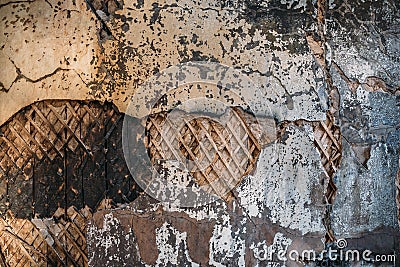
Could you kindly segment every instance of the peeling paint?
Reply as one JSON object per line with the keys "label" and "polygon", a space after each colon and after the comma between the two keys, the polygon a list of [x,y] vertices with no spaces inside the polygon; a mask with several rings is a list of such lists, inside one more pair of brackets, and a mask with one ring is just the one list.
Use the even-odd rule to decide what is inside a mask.
{"label": "peeling paint", "polygon": [[[385,252],[398,250],[400,207],[395,205],[400,191],[395,177],[399,173],[400,113],[399,96],[399,2],[394,0],[321,0],[171,1],[123,1],[82,0],[70,1],[40,0],[35,1],[1,1],[0,9],[0,126],[25,106],[44,99],[75,99],[113,102],[121,112],[132,115],[138,127],[145,127],[145,122],[138,121],[150,110],[168,112],[179,105],[186,112],[192,111],[194,104],[183,102],[198,98],[231,101],[230,107],[254,106],[244,119],[259,142],[261,151],[254,170],[237,180],[229,191],[229,197],[195,207],[183,207],[182,203],[161,203],[144,193],[131,203],[96,211],[87,232],[89,266],[265,266],[272,263],[281,266],[305,265],[284,260],[268,259],[267,254],[278,250],[309,249],[321,250],[332,245],[323,242],[342,237],[349,239],[349,248],[369,247]],[[325,137],[339,143],[337,157],[343,157],[340,166],[326,166],[322,159],[335,160],[324,154],[329,148],[329,142],[318,144]],[[217,105],[197,101],[198,106],[218,116],[226,112]],[[232,77],[246,77],[233,82],[225,76],[215,76],[215,67],[226,66]],[[316,127],[329,127],[323,121],[330,121],[338,134],[332,138],[330,130],[316,138]],[[164,75],[178,66],[187,66],[178,76]],[[52,222],[50,218],[35,222],[43,235],[47,235],[42,222]],[[235,98],[224,91],[230,88],[241,88]],[[135,169],[142,167],[138,160],[133,167],[133,174],[149,174]],[[143,135],[133,130],[136,143],[142,142]],[[171,192],[164,188],[156,193],[165,197]],[[172,164],[164,166],[165,173],[174,171]],[[193,62],[201,62],[203,68],[193,69]],[[137,111],[127,108],[133,102]],[[260,116],[259,125],[252,117]],[[188,177],[183,176],[167,176],[175,179]],[[48,243],[56,242],[51,238],[46,238]],[[212,81],[208,85],[198,80]]]}

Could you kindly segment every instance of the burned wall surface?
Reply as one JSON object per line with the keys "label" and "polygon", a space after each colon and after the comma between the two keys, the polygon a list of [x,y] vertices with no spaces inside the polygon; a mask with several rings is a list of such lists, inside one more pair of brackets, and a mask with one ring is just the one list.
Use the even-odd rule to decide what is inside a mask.
{"label": "burned wall surface", "polygon": [[123,158],[122,145],[122,126],[124,115],[117,111],[115,106],[109,103],[73,101],[59,101],[52,100],[38,102],[27,107],[14,116],[1,128],[2,136],[0,143],[1,152],[0,157],[0,175],[3,189],[0,198],[0,209],[3,214],[10,209],[18,218],[51,217],[58,208],[66,208],[73,206],[78,209],[88,206],[94,211],[104,198],[112,199],[113,203],[123,203],[133,201],[140,191],[130,173]]}
{"label": "burned wall surface", "polygon": [[[291,260],[287,257],[290,251],[314,250],[318,252],[339,245],[334,241],[346,239],[348,249],[370,250],[377,254],[399,254],[399,134],[400,4],[394,0],[373,1],[305,0],[188,1],[184,0],[142,1],[93,0],[55,1],[51,0],[19,1],[1,0],[0,5],[0,119],[2,144],[9,149],[1,152],[5,159],[9,150],[21,152],[11,159],[24,158],[30,149],[42,152],[40,134],[32,134],[34,129],[14,122],[34,106],[43,114],[47,114],[41,103],[56,103],[71,111],[64,121],[76,136],[83,130],[73,121],[86,111],[77,111],[77,102],[97,108],[110,107],[119,119],[112,131],[116,136],[107,135],[110,116],[93,116],[95,149],[98,155],[111,155],[105,161],[119,166],[106,174],[96,168],[104,160],[95,158],[81,145],[68,170],[72,173],[80,170],[74,181],[81,193],[93,186],[81,182],[100,180],[116,190],[99,190],[99,197],[92,206],[83,201],[52,203],[51,211],[39,212],[41,204],[25,198],[38,181],[33,175],[18,178],[22,187],[8,187],[10,163],[1,164],[0,201],[3,220],[0,225],[0,240],[22,237],[24,231],[15,231],[13,235],[3,229],[19,229],[21,224],[44,241],[42,246],[26,241],[14,250],[16,256],[28,246],[40,252],[34,257],[24,254],[29,263],[46,261],[79,266],[270,266],[335,266],[341,264],[353,266],[355,262],[335,262],[325,257],[315,262],[306,257]],[[221,126],[196,132],[204,138],[218,137],[214,145],[220,165],[225,165],[226,171],[216,172],[220,176],[231,170],[228,165],[243,158],[236,179],[214,202],[194,207],[189,207],[161,201],[157,198],[171,193],[165,189],[148,186],[154,180],[150,168],[157,160],[166,160],[160,151],[167,148],[192,160],[201,156],[201,145],[193,141],[193,124],[186,124],[187,135],[171,137],[172,131],[155,122],[154,118],[170,114],[178,105],[181,109],[178,118],[200,106],[209,113],[200,120],[210,122],[211,115],[221,118],[226,110],[217,110],[216,102],[224,103],[227,108],[241,109],[243,125],[225,133]],[[73,218],[80,218],[74,249],[68,252],[68,243],[57,242],[56,233],[66,232]],[[23,264],[24,260],[6,253],[13,248],[10,242],[1,243],[0,264]],[[45,180],[42,185],[53,198],[58,189],[66,193],[59,197],[75,196],[77,188],[47,185]],[[123,133],[133,138],[135,149],[127,159],[122,151]],[[94,164],[91,175],[78,166],[86,158]],[[121,186],[126,176],[130,187],[140,180],[146,187],[133,189]],[[122,121],[124,117],[133,119],[125,124],[138,127],[124,132]],[[53,176],[44,171],[44,177],[56,177],[60,169],[49,163]],[[162,167],[165,177],[172,177],[175,170]],[[144,164],[147,154],[158,156]],[[25,135],[18,145],[18,132]],[[247,146],[251,152],[234,148]],[[76,142],[67,135],[63,141]],[[146,112],[154,113],[146,122]],[[235,140],[230,148],[225,142]],[[248,132],[240,137],[240,129]]]}

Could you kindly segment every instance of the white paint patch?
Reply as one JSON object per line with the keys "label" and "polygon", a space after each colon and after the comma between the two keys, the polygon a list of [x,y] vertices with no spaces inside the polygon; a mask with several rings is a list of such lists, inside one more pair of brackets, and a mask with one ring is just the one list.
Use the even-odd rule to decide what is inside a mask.
{"label": "white paint patch", "polygon": [[[166,266],[169,264],[173,264],[171,265],[176,266],[183,260],[180,258],[180,254],[184,254],[187,260],[186,263],[191,264],[191,266],[196,267],[200,265],[191,260],[188,252],[187,243],[187,232],[180,232],[169,224],[170,223],[165,222],[160,228],[156,229],[156,242],[159,253],[155,266]],[[151,266],[150,264],[145,266]]]}
{"label": "white paint patch", "polygon": [[[114,217],[112,213],[106,213],[103,218],[103,222],[102,226],[98,226],[92,223],[88,224],[86,236],[92,245],[88,245],[88,256],[89,266],[92,266],[93,264],[99,256],[95,251],[102,251],[103,255],[100,256],[105,260],[104,263],[108,266],[115,265],[116,263],[121,264],[127,260],[127,259],[140,258],[138,252],[138,248],[132,229],[128,229],[127,232],[120,230],[122,226],[118,218]],[[134,246],[130,250],[126,250],[125,253],[117,254],[115,253],[115,249],[121,246],[121,242],[125,241],[122,239],[129,240],[130,246]],[[134,254],[130,253],[134,251]]]}
{"label": "white paint patch", "polygon": [[[104,215],[103,226],[100,228],[96,229],[96,233],[93,232],[92,237],[96,238],[96,236],[101,238],[96,243],[96,245],[99,245],[103,247],[106,255],[107,257],[110,248],[114,246],[119,246],[120,239],[115,238],[111,235],[101,235],[101,237],[97,234],[102,234],[111,232],[111,229],[120,227],[120,223],[118,219],[114,217],[112,213],[108,213]],[[92,232],[90,231],[93,230],[90,226],[88,232],[89,236]]]}
{"label": "white paint patch", "polygon": [[300,10],[305,11],[307,8],[307,2],[309,1],[303,0],[281,0],[282,5],[283,4],[286,4],[288,9],[302,9]]}
{"label": "white paint patch", "polygon": [[245,266],[245,240],[240,237],[240,234],[244,234],[246,232],[245,221],[243,221],[242,227],[233,233],[229,215],[226,214],[222,216],[222,220],[214,226],[213,234],[210,240],[210,247],[209,262],[210,266],[222,267],[225,266],[231,266],[233,261],[237,261],[237,266]]}
{"label": "white paint patch", "polygon": [[318,152],[307,134],[296,127],[288,127],[288,136],[284,143],[277,144],[275,149],[272,147],[267,147],[261,152],[257,166],[256,173],[252,176],[248,176],[238,188],[238,193],[241,205],[249,216],[261,218],[265,216],[269,218],[273,223],[276,223],[283,227],[298,230],[303,234],[311,232],[324,233],[324,227],[321,218],[323,218],[324,210],[322,201],[325,188],[320,184],[320,179],[323,173],[323,169]]}
{"label": "white paint patch", "polygon": [[181,212],[186,214],[191,218],[199,221],[202,220],[207,220],[218,219],[219,216],[221,212],[222,211],[226,210],[226,203],[222,201],[217,201],[212,204],[199,207],[195,208],[186,208],[184,209],[179,207],[166,205],[162,205],[164,211],[171,212]]}

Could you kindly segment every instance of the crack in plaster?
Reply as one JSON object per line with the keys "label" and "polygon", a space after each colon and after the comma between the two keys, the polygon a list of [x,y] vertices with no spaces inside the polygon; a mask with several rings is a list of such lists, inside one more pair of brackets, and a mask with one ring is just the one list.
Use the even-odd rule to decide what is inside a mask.
{"label": "crack in plaster", "polygon": [[379,91],[391,94],[392,95],[397,95],[400,91],[400,86],[398,87],[393,87],[387,84],[386,84],[384,80],[376,76],[367,76],[363,82],[361,82],[356,78],[349,78],[338,64],[334,61],[332,61],[332,65],[347,84],[352,92],[355,93],[358,87],[360,86],[365,90],[369,92],[374,92]]}

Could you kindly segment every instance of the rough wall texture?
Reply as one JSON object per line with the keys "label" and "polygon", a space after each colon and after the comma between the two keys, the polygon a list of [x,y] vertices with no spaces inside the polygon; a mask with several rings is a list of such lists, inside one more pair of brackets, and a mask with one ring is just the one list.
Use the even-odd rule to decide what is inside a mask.
{"label": "rough wall texture", "polygon": [[[179,64],[195,61],[215,62],[229,66],[249,78],[259,90],[257,94],[250,90],[248,98],[257,108],[256,115],[266,119],[260,123],[274,130],[267,143],[258,138],[262,148],[255,167],[231,192],[231,196],[204,206],[183,208],[160,203],[146,194],[142,194],[127,206],[117,206],[94,213],[87,230],[88,262],[91,266],[271,266],[301,266],[307,264],[306,258],[296,262],[277,258],[278,251],[313,249],[319,251],[336,239],[347,238],[349,248],[369,249],[376,253],[399,253],[398,195],[399,141],[400,5],[396,0],[341,1],[337,0],[303,1],[280,0],[252,1],[99,1],[66,1],[38,0],[34,1],[0,1],[0,86],[0,124],[4,124],[14,114],[24,107],[40,100],[51,99],[71,99],[109,101],[114,103],[120,111],[135,116],[128,107],[134,97],[140,103],[166,95],[165,107],[174,101],[183,102],[194,95],[211,98],[224,98],[218,86],[198,84],[199,92],[192,95],[190,86],[182,85],[173,93],[144,86],[145,82],[159,72]],[[326,266],[337,264],[327,260],[315,264]],[[132,175],[140,176],[144,172],[137,167]],[[166,84],[175,82],[175,77],[166,77]],[[204,75],[209,81],[214,72],[210,71]],[[138,136],[138,143],[143,144],[144,136]],[[231,106],[240,106],[239,102],[232,101]]]}

